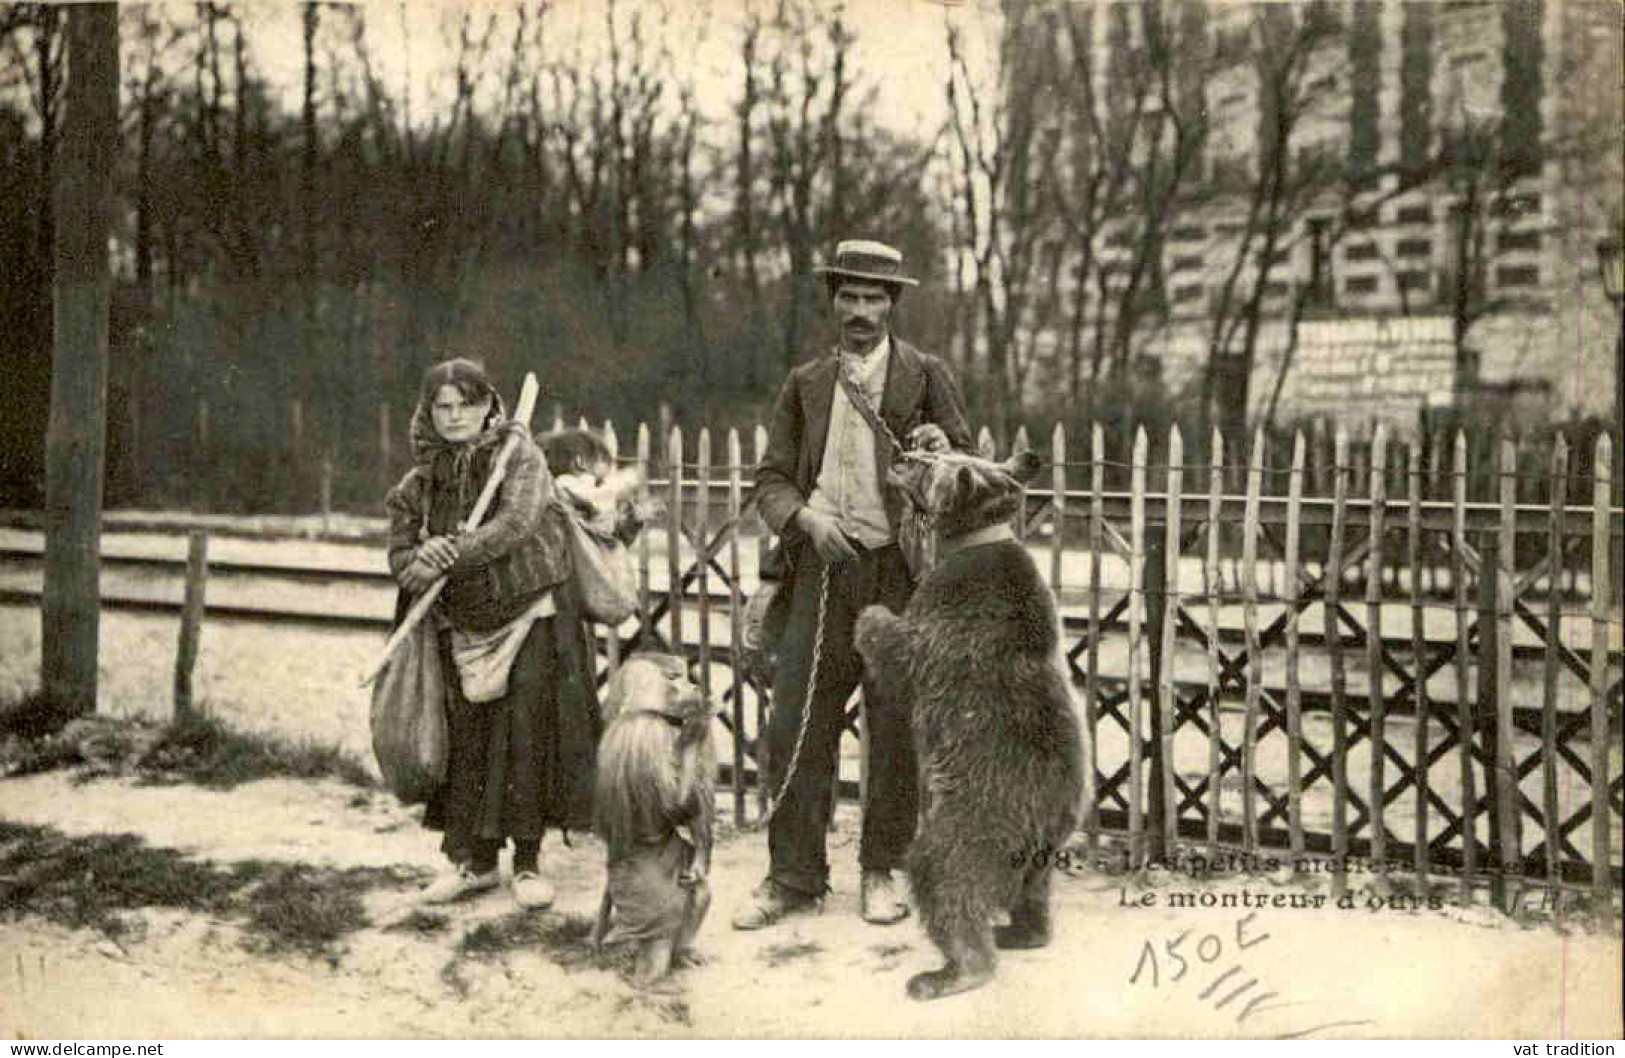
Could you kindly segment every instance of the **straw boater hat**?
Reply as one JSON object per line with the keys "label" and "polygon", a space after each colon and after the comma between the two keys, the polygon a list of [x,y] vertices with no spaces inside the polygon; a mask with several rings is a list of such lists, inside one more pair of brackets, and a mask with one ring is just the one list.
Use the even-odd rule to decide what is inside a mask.
{"label": "straw boater hat", "polygon": [[845,240],[838,243],[832,263],[815,267],[814,271],[833,283],[842,279],[851,279],[912,287],[918,285],[918,280],[902,274],[902,253],[895,248],[877,241],[863,240]]}

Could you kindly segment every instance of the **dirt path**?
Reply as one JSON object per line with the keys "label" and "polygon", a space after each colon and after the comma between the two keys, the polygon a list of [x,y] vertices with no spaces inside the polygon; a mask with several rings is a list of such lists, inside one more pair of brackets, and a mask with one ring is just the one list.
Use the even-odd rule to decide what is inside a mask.
{"label": "dirt path", "polygon": [[[0,1034],[10,1037],[766,1036],[770,1037],[1123,1036],[1422,1036],[1617,1038],[1620,1028],[1620,937],[1518,928],[1484,911],[1257,910],[1167,908],[1174,891],[1192,891],[1202,902],[1315,895],[1311,889],[1254,880],[1199,887],[1183,884],[1149,891],[1157,906],[1129,908],[1115,880],[1095,873],[1057,874],[1057,941],[1045,951],[1007,955],[988,988],[929,1005],[912,1004],[902,993],[908,975],[936,964],[935,954],[913,920],[891,928],[868,927],[856,916],[855,815],[844,809],[831,840],[835,892],[822,915],[795,918],[766,933],[736,934],[725,922],[758,879],[766,855],[761,835],[737,836],[720,846],[714,872],[715,910],[701,937],[708,964],[682,974],[672,995],[639,995],[610,970],[527,947],[482,957],[458,956],[458,943],[475,926],[514,921],[505,890],[453,908],[447,928],[431,934],[385,930],[411,908],[409,892],[377,892],[367,899],[369,926],[351,934],[332,959],[250,954],[233,922],[169,911],[142,912],[143,928],[117,941],[7,914],[0,924]],[[329,866],[436,865],[432,839],[392,798],[326,782],[266,781],[223,792],[111,780],[75,785],[68,775],[52,774],[0,782],[0,819],[55,828],[71,836],[124,832],[222,864],[257,858]],[[559,885],[559,902],[546,921],[591,914],[603,868],[597,842],[583,837],[569,850],[550,840],[543,862]],[[1186,930],[1183,973],[1164,945]],[[1155,968],[1145,958],[1148,939],[1159,953]]]}

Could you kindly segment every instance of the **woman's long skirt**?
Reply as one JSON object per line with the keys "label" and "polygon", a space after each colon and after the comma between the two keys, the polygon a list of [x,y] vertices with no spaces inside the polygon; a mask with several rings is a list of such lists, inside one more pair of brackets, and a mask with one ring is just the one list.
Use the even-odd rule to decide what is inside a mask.
{"label": "woman's long skirt", "polygon": [[536,620],[514,662],[506,695],[495,701],[471,704],[464,698],[450,653],[449,634],[442,634],[441,649],[448,678],[447,711],[449,744],[446,781],[428,805],[424,825],[445,832],[441,848],[454,862],[468,863],[476,840],[540,839],[548,828],[587,830],[591,827],[593,774],[600,723],[584,625],[562,610],[558,615]]}

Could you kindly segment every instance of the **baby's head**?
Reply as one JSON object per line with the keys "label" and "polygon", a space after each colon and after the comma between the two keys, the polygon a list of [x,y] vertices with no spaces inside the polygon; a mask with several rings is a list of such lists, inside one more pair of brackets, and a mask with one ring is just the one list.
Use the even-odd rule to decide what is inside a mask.
{"label": "baby's head", "polygon": [[613,460],[607,446],[596,433],[585,429],[565,429],[545,435],[540,441],[551,472],[556,475],[569,474],[587,474],[600,483],[613,468]]}

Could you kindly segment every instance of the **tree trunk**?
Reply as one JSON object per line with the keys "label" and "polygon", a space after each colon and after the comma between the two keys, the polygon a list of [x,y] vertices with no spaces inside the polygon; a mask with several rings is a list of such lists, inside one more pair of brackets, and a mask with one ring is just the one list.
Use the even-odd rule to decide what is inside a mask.
{"label": "tree trunk", "polygon": [[118,118],[118,9],[113,3],[72,6],[68,13],[69,78],[62,141],[62,161],[55,189],[54,355],[47,447],[46,526],[41,683],[47,707],[67,716],[94,712],[97,686],[99,531],[104,464],[110,282],[108,250]]}

